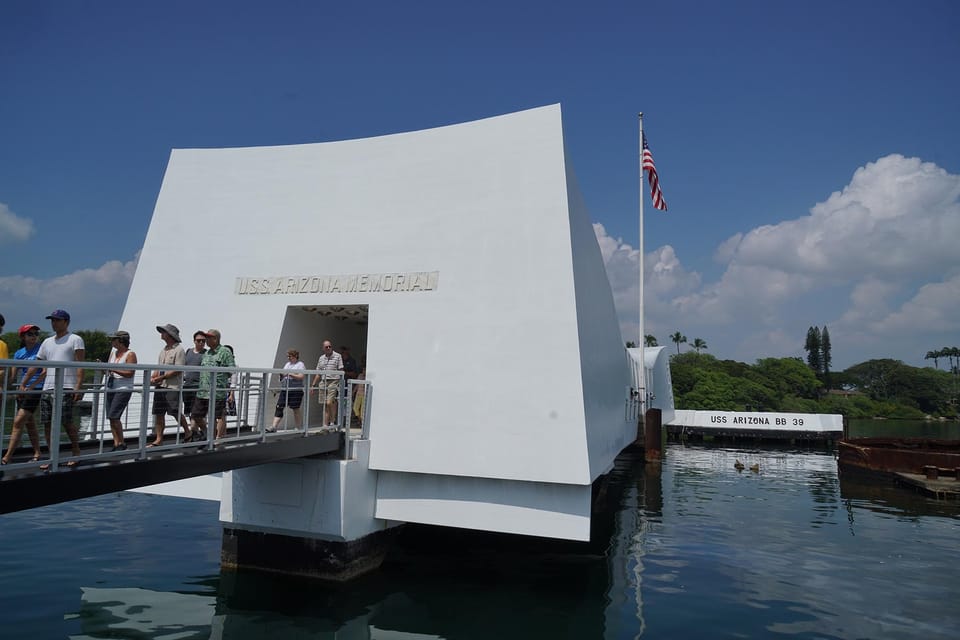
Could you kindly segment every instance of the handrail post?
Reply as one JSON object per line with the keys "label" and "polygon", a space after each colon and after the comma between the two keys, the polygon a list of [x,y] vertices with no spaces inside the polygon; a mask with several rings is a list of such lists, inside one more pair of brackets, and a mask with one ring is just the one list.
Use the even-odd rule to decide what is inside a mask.
{"label": "handrail post", "polygon": [[[8,395],[7,391],[10,381],[6,376],[6,372],[3,372],[2,378],[3,382],[3,386],[0,392],[0,417],[0,451],[4,451],[12,446],[12,441],[4,448],[4,437],[6,433],[6,418],[7,412],[6,408]],[[15,410],[13,416],[13,421],[16,420],[17,409],[15,404]],[[14,376],[17,369],[11,368],[10,371],[14,372]],[[11,437],[12,435],[12,426],[11,428]]]}
{"label": "handrail post", "polygon": [[151,388],[149,382],[152,376],[150,370],[143,370],[143,383],[141,387],[140,423],[138,433],[138,459],[142,460],[146,458],[146,447],[148,423],[150,414],[150,406],[149,404]]}
{"label": "handrail post", "polygon": [[258,387],[260,395],[260,400],[258,404],[257,419],[259,432],[261,441],[266,441],[267,426],[266,413],[265,409],[266,405],[265,399],[266,399],[267,386],[269,378],[268,374],[262,374],[259,381]]}
{"label": "handrail post", "polygon": [[212,450],[214,447],[214,442],[216,438],[216,429],[217,427],[215,413],[217,376],[215,371],[211,368],[209,383],[209,391],[207,415],[207,425],[208,447]]}
{"label": "handrail post", "polygon": [[50,455],[50,470],[55,472],[58,468],[61,433],[62,424],[61,426],[64,371],[62,367],[55,368],[55,376],[54,397],[52,403],[52,409],[50,419],[50,437],[47,442]]}
{"label": "handrail post", "polygon": [[361,435],[362,439],[369,439],[369,415],[372,392],[372,386],[369,382],[365,382],[363,391],[364,393],[364,399],[362,405],[363,409],[361,418],[362,422],[361,429]]}
{"label": "handrail post", "polygon": [[310,424],[310,411],[311,397],[310,393],[311,383],[311,377],[309,373],[304,376],[304,398],[302,402],[303,412],[303,418],[302,416],[303,423],[299,428],[306,434]]}

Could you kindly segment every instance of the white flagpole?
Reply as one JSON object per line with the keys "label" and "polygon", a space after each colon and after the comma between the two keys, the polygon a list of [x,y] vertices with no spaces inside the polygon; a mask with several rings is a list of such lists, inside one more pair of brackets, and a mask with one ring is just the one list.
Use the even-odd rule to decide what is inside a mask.
{"label": "white flagpole", "polygon": [[639,125],[639,280],[638,284],[639,294],[639,340],[638,345],[641,354],[638,380],[641,403],[641,416],[645,413],[647,406],[647,399],[645,361],[644,292],[644,187],[643,152],[643,115],[641,111],[638,115]]}

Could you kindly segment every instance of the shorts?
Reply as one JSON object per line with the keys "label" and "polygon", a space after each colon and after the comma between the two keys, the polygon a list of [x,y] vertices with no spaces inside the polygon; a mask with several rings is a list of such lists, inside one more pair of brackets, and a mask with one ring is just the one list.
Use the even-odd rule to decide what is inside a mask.
{"label": "shorts", "polygon": [[154,391],[152,415],[157,416],[161,416],[168,414],[176,416],[179,412],[178,390],[161,388]]}
{"label": "shorts", "polygon": [[17,409],[25,411],[28,413],[34,413],[39,406],[41,397],[39,393],[33,394],[21,394],[17,396]]}
{"label": "shorts", "polygon": [[187,388],[185,387],[182,391],[183,413],[190,414],[195,400],[197,396],[197,387]]}
{"label": "shorts", "polygon": [[[194,419],[206,419],[209,407],[209,399],[205,398],[197,397],[191,409],[191,417]],[[217,419],[224,417],[225,413],[226,398],[215,400],[214,412]]]}
{"label": "shorts", "polygon": [[282,389],[278,398],[275,413],[275,417],[282,418],[284,414],[284,408],[287,406],[295,410],[300,408],[303,400],[303,390],[299,388],[297,389]]}
{"label": "shorts", "polygon": [[[73,419],[75,406],[74,399],[74,392],[68,392],[64,391],[61,413],[61,426],[71,425],[74,423]],[[40,401],[41,413],[41,423],[45,425],[52,423],[53,411],[53,391],[43,393]]]}
{"label": "shorts", "polygon": [[324,391],[325,402],[329,403],[337,400],[339,388],[339,379],[337,378],[319,382],[319,388]]}
{"label": "shorts", "polygon": [[107,417],[111,420],[119,420],[126,408],[132,395],[132,391],[108,391],[107,396]]}

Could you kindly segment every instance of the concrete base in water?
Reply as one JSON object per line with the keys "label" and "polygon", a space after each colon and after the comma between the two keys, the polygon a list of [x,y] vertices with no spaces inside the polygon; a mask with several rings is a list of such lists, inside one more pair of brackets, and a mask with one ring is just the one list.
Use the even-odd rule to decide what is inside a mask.
{"label": "concrete base in water", "polygon": [[381,565],[399,528],[395,527],[372,533],[356,540],[346,541],[325,540],[228,528],[224,528],[221,555],[221,566],[225,569],[249,569],[274,573],[302,576],[332,581],[346,581],[375,570]]}

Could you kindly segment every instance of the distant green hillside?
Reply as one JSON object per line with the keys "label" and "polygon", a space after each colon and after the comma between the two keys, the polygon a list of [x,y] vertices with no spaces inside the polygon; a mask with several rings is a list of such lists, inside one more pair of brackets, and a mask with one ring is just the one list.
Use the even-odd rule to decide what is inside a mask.
{"label": "distant green hillside", "polygon": [[671,371],[676,408],[742,411],[775,411],[821,413],[837,413],[853,418],[880,416],[890,418],[957,417],[957,402],[960,389],[957,372],[950,373],[930,367],[920,368],[909,366],[898,360],[884,359],[870,360],[829,375],[830,390],[800,358],[763,358],[752,365],[691,352],[671,356]]}

